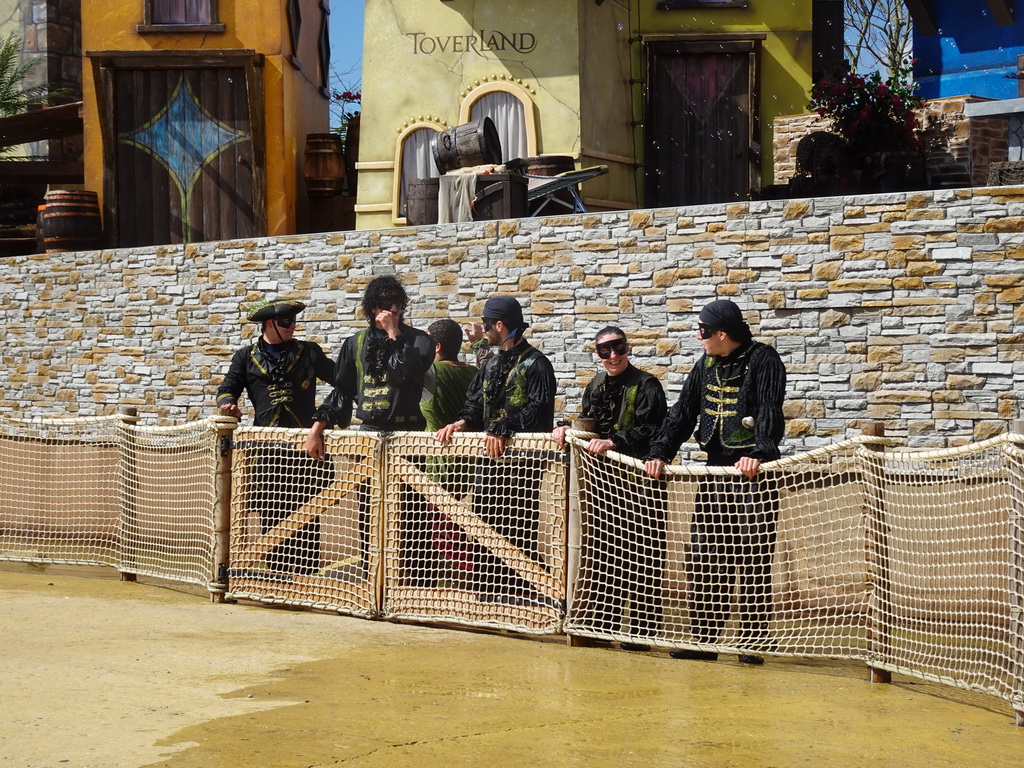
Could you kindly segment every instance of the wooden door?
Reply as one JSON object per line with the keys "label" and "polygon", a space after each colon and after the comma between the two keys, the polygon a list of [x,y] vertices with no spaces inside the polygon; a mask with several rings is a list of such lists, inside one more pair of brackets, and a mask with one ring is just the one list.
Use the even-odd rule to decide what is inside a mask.
{"label": "wooden door", "polygon": [[114,188],[113,244],[124,247],[243,238],[261,234],[263,196],[251,121],[246,69],[242,67],[199,67],[191,68],[117,68],[112,77],[114,151],[111,158],[113,167],[107,169]]}
{"label": "wooden door", "polygon": [[759,147],[756,131],[756,45],[753,41],[701,42],[665,42],[648,44],[648,94],[645,153],[647,207],[653,207],[725,202],[749,199],[759,188]]}

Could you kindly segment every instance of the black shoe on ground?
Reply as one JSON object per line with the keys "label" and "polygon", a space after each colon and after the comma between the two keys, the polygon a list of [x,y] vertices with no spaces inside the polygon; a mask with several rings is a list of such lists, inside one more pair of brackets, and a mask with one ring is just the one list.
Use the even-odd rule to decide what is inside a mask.
{"label": "black shoe on ground", "polygon": [[710,661],[717,661],[719,655],[715,652],[694,650],[682,649],[669,652],[670,657],[676,659]]}
{"label": "black shoe on ground", "polygon": [[764,658],[758,655],[742,654],[738,656],[739,663],[749,665],[764,665]]}
{"label": "black shoe on ground", "polygon": [[651,650],[649,645],[630,642],[620,642],[620,648],[625,651],[646,652]]}

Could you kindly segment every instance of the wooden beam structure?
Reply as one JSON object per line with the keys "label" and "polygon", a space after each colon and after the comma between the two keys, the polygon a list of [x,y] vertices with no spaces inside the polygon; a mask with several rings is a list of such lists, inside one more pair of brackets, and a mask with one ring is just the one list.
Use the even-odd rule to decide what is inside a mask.
{"label": "wooden beam structure", "polygon": [[51,161],[11,160],[9,161],[0,161],[0,184],[9,183],[84,184],[84,163],[80,161]]}
{"label": "wooden beam structure", "polygon": [[[904,0],[911,15],[917,32],[924,35],[933,35],[938,33],[932,0]],[[997,25],[1002,26],[1012,26],[1014,22],[1014,0],[986,0],[987,7]]]}
{"label": "wooden beam structure", "polygon": [[44,106],[38,109],[23,113],[0,118],[0,147],[13,146],[30,142],[60,138],[83,134],[83,102],[75,102],[70,104],[51,107]]}

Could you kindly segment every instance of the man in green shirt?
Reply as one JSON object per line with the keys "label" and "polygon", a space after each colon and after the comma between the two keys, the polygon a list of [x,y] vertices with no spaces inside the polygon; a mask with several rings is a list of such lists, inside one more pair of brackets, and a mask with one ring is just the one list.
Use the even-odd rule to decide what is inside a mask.
{"label": "man in green shirt", "polygon": [[[426,431],[433,433],[453,421],[466,402],[467,389],[477,372],[476,368],[460,361],[459,357],[463,336],[461,328],[451,318],[433,322],[426,330],[434,345],[435,357],[432,367],[425,376],[420,410],[426,422]],[[471,571],[470,543],[462,529],[444,514],[439,512],[421,498],[410,512],[404,527],[406,540],[402,550],[409,563],[407,572],[414,586],[432,585],[441,570],[440,554],[462,571]],[[472,475],[473,463],[464,459],[428,457],[426,474],[459,499],[468,492]]]}
{"label": "man in green shirt", "polygon": [[424,382],[424,397],[419,407],[426,422],[426,431],[435,433],[444,426],[454,421],[466,402],[466,392],[478,369],[458,360],[462,342],[462,331],[457,323],[449,319],[435,321],[428,327],[427,332],[434,344],[435,356],[433,365]]}

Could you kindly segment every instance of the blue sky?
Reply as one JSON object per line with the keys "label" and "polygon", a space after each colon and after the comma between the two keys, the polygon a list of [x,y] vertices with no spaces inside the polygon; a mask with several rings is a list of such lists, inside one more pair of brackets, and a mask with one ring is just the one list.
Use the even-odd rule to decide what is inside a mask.
{"label": "blue sky", "polygon": [[364,12],[364,0],[331,0],[330,28],[332,72],[342,79],[331,84],[335,87],[342,83],[346,88],[358,88],[361,79],[362,39]]}

